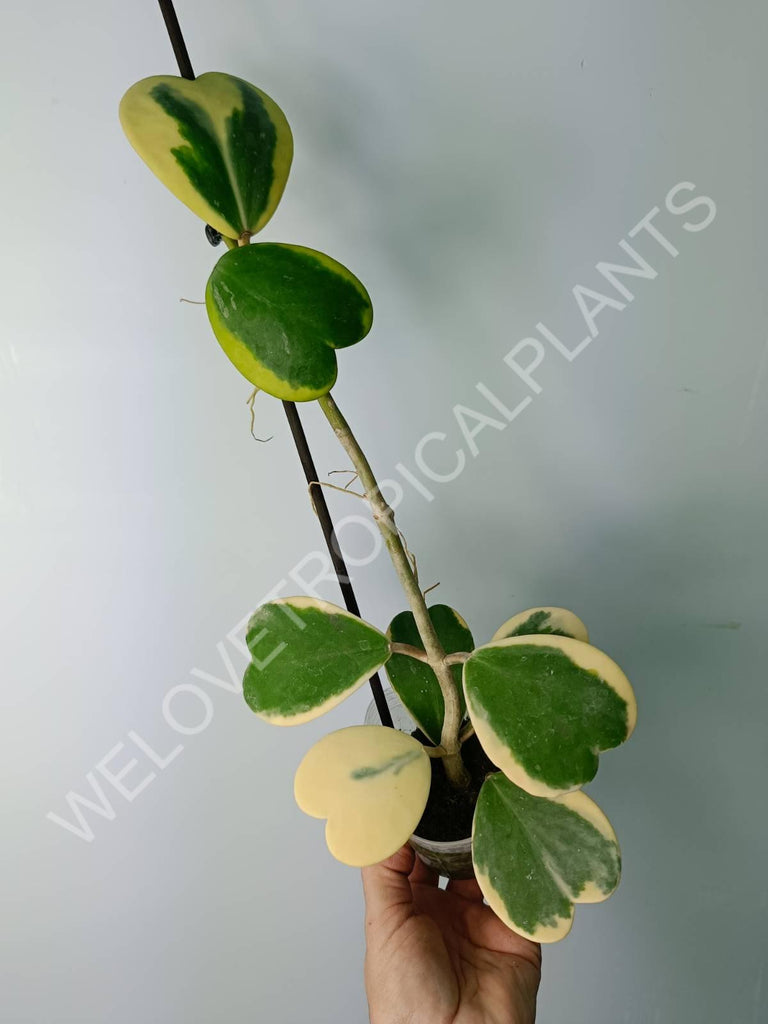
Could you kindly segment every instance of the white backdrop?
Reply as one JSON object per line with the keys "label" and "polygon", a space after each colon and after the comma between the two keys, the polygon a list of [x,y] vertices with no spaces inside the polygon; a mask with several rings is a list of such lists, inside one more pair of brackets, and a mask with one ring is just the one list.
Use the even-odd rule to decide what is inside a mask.
{"label": "white backdrop", "polygon": [[[757,1024],[768,1010],[765,781],[766,366],[765,5],[755,2],[514,1],[178,0],[195,70],[227,70],[263,87],[283,106],[297,139],[294,169],[282,204],[262,237],[314,246],[350,265],[374,297],[375,327],[367,341],[343,354],[337,396],[380,472],[404,482],[399,462],[431,489],[432,501],[407,482],[399,517],[426,582],[442,582],[436,596],[460,609],[482,641],[512,612],[541,602],[572,606],[636,684],[641,724],[627,748],[605,756],[591,792],[611,817],[624,847],[623,886],[604,907],[579,909],[571,937],[546,953],[540,1015],[543,1024]],[[3,330],[0,357],[4,779],[2,1021],[11,1024],[207,1024],[211,1021],[355,1022],[364,1020],[360,879],[326,854],[320,823],[301,816],[291,798],[293,768],[317,736],[363,717],[364,691],[317,724],[276,731],[254,718],[232,690],[222,657],[243,665],[228,636],[247,613],[292,570],[311,581],[321,543],[279,404],[263,395],[256,404],[257,445],[248,434],[247,386],[218,350],[198,301],[215,257],[198,222],[153,179],[122,137],[116,114],[120,94],[138,78],[175,69],[155,3],[11,1],[3,11]],[[624,259],[619,240],[629,240],[657,271],[654,279],[626,279],[634,300],[599,312],[594,340],[571,362],[547,342],[532,390],[503,360],[541,322],[571,350],[588,333],[572,288],[610,289],[594,265]],[[383,627],[403,603],[385,558],[354,570],[363,614]],[[108,818],[84,808],[90,843],[47,816],[50,812],[80,831],[66,794],[95,795],[88,774],[109,798]],[[305,417],[322,473],[346,465],[315,409]],[[681,181],[716,204],[671,214],[665,197]],[[470,446],[457,423],[456,405],[495,416]],[[441,433],[423,452],[435,474],[466,464],[451,483],[429,482],[414,458],[420,438]],[[478,381],[509,406],[533,399],[503,430]],[[353,524],[345,532],[347,551],[363,560],[369,536]],[[105,779],[137,759],[121,785],[139,793],[129,801]],[[677,256],[637,224],[657,206],[653,222]],[[360,513],[354,499],[333,498],[336,517]],[[195,733],[173,732],[168,717]]]}

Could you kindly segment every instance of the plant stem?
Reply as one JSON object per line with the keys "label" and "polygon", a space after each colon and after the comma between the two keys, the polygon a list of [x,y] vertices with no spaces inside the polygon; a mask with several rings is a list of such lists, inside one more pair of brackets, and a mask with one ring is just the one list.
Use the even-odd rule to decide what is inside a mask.
{"label": "plant stem", "polygon": [[332,396],[328,393],[318,399],[318,403],[352,462],[387,548],[414,617],[429,663],[439,683],[444,701],[444,717],[440,744],[445,750],[443,762],[447,777],[456,787],[466,787],[469,777],[461,757],[459,735],[461,712],[459,697],[445,653],[430,617],[425,600],[403,541],[395,524],[394,513],[381,494],[376,478],[366,457]]}
{"label": "plant stem", "polygon": [[425,651],[409,644],[394,642],[390,642],[390,649],[393,654],[400,654],[422,662],[429,663],[429,658]]}

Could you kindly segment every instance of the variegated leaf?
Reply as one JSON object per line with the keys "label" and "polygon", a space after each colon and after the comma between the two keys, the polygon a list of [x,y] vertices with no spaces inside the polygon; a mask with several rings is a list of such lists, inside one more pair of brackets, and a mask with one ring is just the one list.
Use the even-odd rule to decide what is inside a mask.
{"label": "variegated leaf", "polygon": [[173,76],[154,76],[138,82],[127,91],[120,104],[120,120],[128,139],[151,170],[184,204],[216,230],[229,238],[257,233],[272,216],[285,187],[294,151],[290,129],[283,113],[270,97],[249,83],[230,75],[213,72],[188,80]]}
{"label": "variegated leaf", "polygon": [[367,681],[370,676],[384,665],[389,655],[389,640],[379,630],[338,606],[308,597],[292,597],[275,600],[260,607],[249,620],[246,641],[254,659],[246,670],[243,685],[244,697],[250,708],[261,717],[275,725],[296,725],[314,719],[330,710]]}
{"label": "variegated leaf", "polygon": [[573,790],[591,780],[597,771],[599,752],[618,746],[633,732],[637,712],[635,698],[627,677],[613,660],[593,646],[572,638],[546,635],[512,637],[478,648],[465,664],[463,679],[468,711],[479,740],[491,760],[515,783],[536,796],[555,796]]}
{"label": "variegated leaf", "polygon": [[620,878],[621,858],[615,834],[607,818],[596,804],[581,791],[551,799],[532,796],[498,773],[486,779],[480,793],[474,814],[472,848],[475,873],[482,892],[492,909],[510,929],[534,941],[549,943],[562,939],[572,929],[573,903],[594,903],[607,899],[617,887]]}
{"label": "variegated leaf", "polygon": [[568,636],[587,642],[589,638],[586,626],[574,613],[566,609],[557,607],[535,607],[519,613],[508,620],[497,630],[491,639],[494,641],[514,636],[541,634]]}
{"label": "variegated leaf", "polygon": [[397,851],[411,836],[423,813],[430,789],[431,773],[429,759],[420,743],[411,737],[394,729],[380,726],[354,726],[330,733],[313,746],[301,762],[295,776],[294,791],[298,806],[312,817],[327,818],[326,841],[332,855],[344,863],[358,867],[377,863]]}
{"label": "variegated leaf", "polygon": [[207,312],[216,337],[233,364],[253,385],[280,399],[298,402],[313,400],[329,392],[337,377],[336,349],[355,344],[367,334],[373,321],[370,299],[363,285],[342,265],[322,253],[299,246],[274,243],[263,243],[236,248],[224,254],[211,273],[206,292]]}

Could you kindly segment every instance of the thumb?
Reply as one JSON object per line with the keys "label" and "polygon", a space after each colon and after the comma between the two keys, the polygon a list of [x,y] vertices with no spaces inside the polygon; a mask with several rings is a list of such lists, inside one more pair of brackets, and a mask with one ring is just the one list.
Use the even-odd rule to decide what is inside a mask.
{"label": "thumb", "polygon": [[384,923],[388,930],[394,931],[405,920],[413,914],[413,896],[409,876],[414,864],[415,853],[410,846],[406,845],[385,861],[362,869],[362,877],[366,908],[366,928],[380,928]]}

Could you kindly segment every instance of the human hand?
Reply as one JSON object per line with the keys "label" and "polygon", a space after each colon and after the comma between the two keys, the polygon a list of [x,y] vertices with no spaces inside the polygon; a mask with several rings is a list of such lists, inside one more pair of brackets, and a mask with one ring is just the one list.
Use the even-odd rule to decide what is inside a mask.
{"label": "human hand", "polygon": [[366,943],[365,978],[371,1024],[533,1024],[541,963],[540,946],[510,931],[485,904],[476,880],[450,881],[445,891],[438,888],[438,875],[426,867],[407,845],[387,860],[362,871],[366,908]]}

